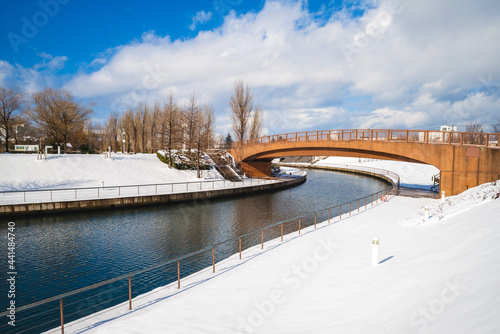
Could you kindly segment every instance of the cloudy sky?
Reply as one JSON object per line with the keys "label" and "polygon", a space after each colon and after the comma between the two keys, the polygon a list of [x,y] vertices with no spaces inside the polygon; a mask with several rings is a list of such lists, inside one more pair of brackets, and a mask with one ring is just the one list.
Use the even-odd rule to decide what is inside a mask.
{"label": "cloudy sky", "polygon": [[235,80],[241,79],[249,84],[255,99],[264,109],[264,124],[267,133],[272,134],[296,131],[351,128],[389,128],[438,129],[442,124],[457,125],[462,129],[471,122],[480,122],[488,132],[491,124],[500,122],[500,2],[496,0],[473,1],[399,0],[335,1],[313,0],[213,0],[183,1],[123,0],[119,2],[69,0],[9,1],[0,3],[0,86],[20,86],[31,92],[48,87],[68,89],[79,101],[96,101],[95,121],[105,120],[113,108],[121,111],[142,101],[164,100],[169,91],[173,91],[182,106],[194,91],[200,102],[211,104],[216,112],[219,134],[230,131],[229,102]]}

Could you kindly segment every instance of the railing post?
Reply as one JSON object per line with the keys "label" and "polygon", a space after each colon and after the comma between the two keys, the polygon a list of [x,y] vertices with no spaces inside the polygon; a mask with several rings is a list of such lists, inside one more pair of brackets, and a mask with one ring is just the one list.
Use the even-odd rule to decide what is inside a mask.
{"label": "railing post", "polygon": [[316,217],[316,213],[314,213],[314,225],[316,230],[316,225],[317,221]]}
{"label": "railing post", "polygon": [[241,261],[241,236],[239,239],[239,258]]}
{"label": "railing post", "polygon": [[463,132],[461,132],[460,135],[460,147],[464,146],[463,145]]}
{"label": "railing post", "polygon": [[264,232],[263,234],[264,230],[261,230],[261,249],[263,249],[264,239]]}
{"label": "railing post", "polygon": [[485,148],[488,148],[489,144],[489,134],[486,133],[485,136]]}
{"label": "railing post", "polygon": [[64,323],[63,306],[63,300],[64,299],[60,298],[60,312],[61,328],[61,333],[64,334]]}
{"label": "railing post", "polygon": [[342,130],[341,133],[341,141],[344,141],[344,130]]}
{"label": "railing post", "polygon": [[281,224],[281,242],[283,242],[283,224]]}
{"label": "railing post", "polygon": [[157,194],[157,185],[155,185],[155,194]]}
{"label": "railing post", "polygon": [[387,131],[387,142],[391,141],[390,140],[390,132],[392,131],[388,130]]}
{"label": "railing post", "polygon": [[339,210],[339,220],[341,220],[342,216],[342,210],[341,212],[342,206],[343,205],[340,205]]}
{"label": "railing post", "polygon": [[371,206],[373,206],[373,195],[371,195]]}
{"label": "railing post", "polygon": [[300,236],[301,228],[301,221],[299,217],[298,222],[298,233]]}
{"label": "railing post", "polygon": [[138,197],[140,194],[140,186],[138,186]]}
{"label": "railing post", "polygon": [[52,189],[50,192],[50,198],[52,202],[52,197],[53,199],[52,194]]}
{"label": "railing post", "polygon": [[129,276],[129,310],[132,310],[132,300],[131,295],[132,297],[131,288],[131,276]]}
{"label": "railing post", "polygon": [[367,208],[367,197],[365,197],[365,211]]}
{"label": "railing post", "polygon": [[24,202],[26,202],[26,193],[24,190],[23,194],[24,198]]}
{"label": "railing post", "polygon": [[330,224],[330,209],[328,209],[328,224]]}
{"label": "railing post", "polygon": [[370,140],[373,141],[373,130],[370,130]]}
{"label": "railing post", "polygon": [[358,131],[356,128],[355,133],[355,141],[359,140],[358,139]]}
{"label": "railing post", "polygon": [[215,247],[213,247],[212,250],[213,266],[213,273],[215,273]]}
{"label": "railing post", "polygon": [[178,278],[178,289],[180,289],[180,263],[178,259],[177,264],[177,272],[178,276],[177,274]]}
{"label": "railing post", "polygon": [[75,201],[77,198],[77,190],[75,187]]}
{"label": "railing post", "polygon": [[360,208],[360,201],[358,198],[358,210],[357,210],[359,214]]}

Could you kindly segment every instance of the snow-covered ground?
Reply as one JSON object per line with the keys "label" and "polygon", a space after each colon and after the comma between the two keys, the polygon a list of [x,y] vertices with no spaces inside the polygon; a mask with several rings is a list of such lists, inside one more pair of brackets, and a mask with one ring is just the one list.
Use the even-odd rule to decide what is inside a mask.
{"label": "snow-covered ground", "polygon": [[[130,155],[112,154],[111,159],[104,159],[104,155],[48,155],[48,160],[37,160],[35,154],[0,154],[0,191],[40,189],[78,188],[85,187],[101,187],[104,180],[104,186],[115,186],[197,181],[196,171],[183,171],[171,169],[157,158],[156,154],[140,154]],[[202,175],[204,180],[222,179],[221,175],[215,170],[203,171]]]}
{"label": "snow-covered ground", "polygon": [[379,160],[358,158],[338,157],[329,157],[316,163],[317,165],[328,164],[346,164],[352,166],[360,165],[361,166],[379,168],[393,172],[399,175],[400,177],[401,186],[409,188],[414,188],[430,190],[434,183],[432,179],[433,176],[439,173],[439,169],[431,165],[385,160]]}
{"label": "snow-covered ground", "polygon": [[[498,240],[500,236],[500,182],[477,187],[459,195],[446,198],[443,204],[440,199],[423,199],[396,197],[346,219],[319,224],[317,231],[312,228],[303,229],[300,237],[295,233],[286,236],[282,244],[279,239],[266,243],[263,251],[256,247],[244,251],[242,261],[236,255],[217,264],[217,272],[213,275],[210,267],[181,281],[181,291],[173,284],[134,299],[134,311],[129,311],[126,303],[66,326],[65,332],[74,333],[365,333],[500,333],[500,320],[497,315],[500,305],[500,244]],[[380,240],[380,263],[376,266],[371,265],[372,238],[376,235]],[[432,217],[426,222],[422,215],[424,207],[430,207]],[[54,329],[51,333],[58,333],[61,329]]]}

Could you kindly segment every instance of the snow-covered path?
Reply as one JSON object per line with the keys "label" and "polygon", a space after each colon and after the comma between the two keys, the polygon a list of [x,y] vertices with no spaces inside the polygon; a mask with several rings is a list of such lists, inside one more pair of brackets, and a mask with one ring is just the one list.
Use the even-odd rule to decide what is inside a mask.
{"label": "snow-covered path", "polygon": [[[450,210],[441,219],[424,223],[419,214],[424,206],[442,207],[440,200],[395,197],[386,202],[334,224],[320,224],[317,230],[304,229],[300,238],[296,233],[286,236],[284,243],[274,240],[266,244],[262,252],[259,246],[245,251],[241,260],[234,256],[217,265],[217,275],[212,274],[210,268],[182,280],[182,289],[177,291],[175,283],[134,300],[134,311],[128,311],[125,304],[67,326],[67,332],[90,333],[320,333],[500,333],[500,322],[496,314],[500,306],[500,243],[500,200],[492,200],[500,190],[499,184],[476,190],[477,196],[468,194],[447,198],[449,205],[461,205],[460,214]],[[380,265],[371,267],[371,241],[374,236],[380,237]],[[487,202],[471,204],[471,198],[478,198],[485,193]]]}

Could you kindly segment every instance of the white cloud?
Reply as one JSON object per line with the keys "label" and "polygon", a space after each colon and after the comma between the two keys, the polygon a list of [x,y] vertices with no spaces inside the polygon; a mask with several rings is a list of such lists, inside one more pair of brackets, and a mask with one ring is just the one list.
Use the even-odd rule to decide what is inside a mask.
{"label": "white cloud", "polygon": [[[492,0],[473,3],[469,1],[393,0],[363,2],[364,14],[354,20],[347,9],[336,13],[329,19],[316,20],[315,13],[309,13],[300,1],[267,1],[262,11],[244,15],[228,14],[220,28],[210,31],[200,31],[195,38],[175,40],[146,31],[140,39],[101,54],[92,62],[97,66],[86,73],[77,73],[65,86],[77,96],[107,101],[109,109],[135,103],[143,99],[164,99],[169,90],[173,89],[181,105],[194,90],[201,101],[214,105],[218,117],[219,131],[227,131],[230,127],[228,102],[236,79],[244,79],[250,86],[265,112],[265,125],[270,133],[311,129],[375,127],[435,127],[443,123],[465,124],[479,119],[486,124],[496,121],[500,95],[498,87],[500,72],[498,57],[500,53],[500,3]],[[200,12],[193,19],[194,25],[210,19],[210,13]],[[46,61],[46,67],[64,63],[64,59]]]}
{"label": "white cloud", "polygon": [[212,14],[211,12],[199,11],[201,12],[197,12],[195,16],[192,17],[192,23],[189,27],[190,30],[193,31],[195,30],[197,25],[200,23],[202,24],[207,22],[211,20],[212,16]]}

